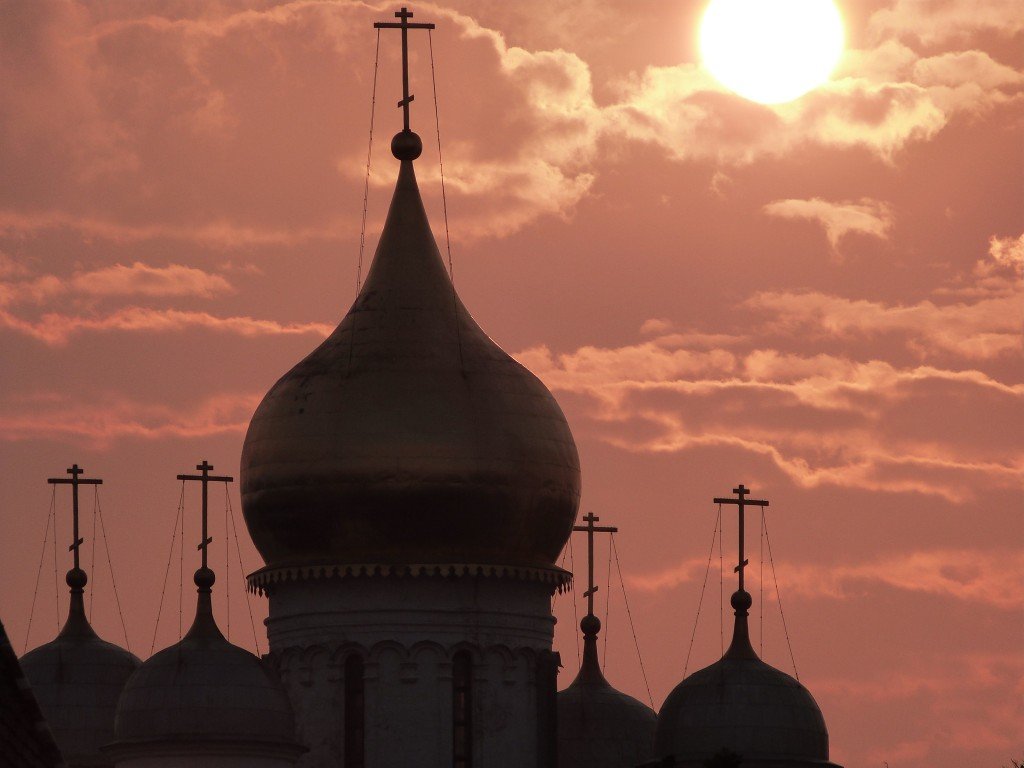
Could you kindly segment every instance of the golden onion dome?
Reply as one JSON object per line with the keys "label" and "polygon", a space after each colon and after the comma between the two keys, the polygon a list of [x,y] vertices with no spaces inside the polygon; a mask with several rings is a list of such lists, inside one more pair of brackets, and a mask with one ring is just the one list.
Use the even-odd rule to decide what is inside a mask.
{"label": "golden onion dome", "polygon": [[353,305],[333,334],[271,387],[253,417],[245,439],[241,464],[243,507],[249,533],[269,567],[337,563],[465,563],[546,567],[553,564],[572,527],[580,499],[579,455],[564,415],[548,389],[485,334],[457,296],[432,235],[413,170],[419,139],[402,131],[391,146],[401,163],[397,184],[373,263]]}

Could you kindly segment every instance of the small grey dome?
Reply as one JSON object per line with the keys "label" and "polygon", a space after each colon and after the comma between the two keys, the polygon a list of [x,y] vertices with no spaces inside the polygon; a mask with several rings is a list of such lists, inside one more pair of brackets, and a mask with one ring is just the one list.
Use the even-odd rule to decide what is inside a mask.
{"label": "small grey dome", "polygon": [[20,664],[57,743],[68,764],[74,766],[109,765],[110,761],[99,749],[113,739],[115,712],[118,699],[127,680],[140,663],[138,658],[123,648],[101,639],[92,628],[85,615],[80,586],[76,591],[73,587],[69,615],[61,631],[54,640],[31,651],[21,658]]}
{"label": "small grey dome", "polygon": [[178,643],[152,656],[129,679],[118,704],[115,725],[117,743],[112,748],[117,754],[155,755],[187,745],[229,745],[240,754],[295,756],[303,750],[296,744],[293,711],[283,687],[253,654],[229,643],[220,632],[211,616],[209,591],[200,591],[196,620],[186,636]]}
{"label": "small grey dome", "polygon": [[794,759],[826,762],[828,758],[828,735],[823,717],[811,694],[798,681],[758,659],[723,659],[687,677],[669,696],[661,710],[657,733],[657,755],[675,755],[677,760],[703,761],[725,748],[749,758]]}
{"label": "small grey dome", "polygon": [[742,756],[744,760],[771,761],[772,766],[830,766],[827,728],[820,709],[807,689],[792,677],[770,666],[757,657],[749,641],[746,607],[751,603],[733,598],[736,609],[736,624],[732,644],[721,660],[685,678],[670,694],[659,713],[654,753],[661,758],[672,756],[677,766],[699,766],[724,749]]}
{"label": "small grey dome", "polygon": [[[597,656],[597,632],[601,622],[589,614],[581,623],[585,631],[583,660],[578,675],[569,687],[557,694],[558,750],[558,768],[631,768],[651,758],[657,716],[653,710],[636,699],[613,688],[602,674]],[[588,619],[593,620],[588,627]]]}

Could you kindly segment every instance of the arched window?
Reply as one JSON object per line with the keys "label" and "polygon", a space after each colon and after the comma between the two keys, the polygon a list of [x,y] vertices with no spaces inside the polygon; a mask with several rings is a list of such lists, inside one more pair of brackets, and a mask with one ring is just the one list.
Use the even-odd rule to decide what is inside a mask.
{"label": "arched window", "polygon": [[465,651],[459,651],[453,659],[453,768],[472,768],[472,662],[470,654]]}
{"label": "arched window", "polygon": [[346,658],[344,681],[344,768],[365,768],[365,702],[364,661],[358,654],[352,653]]}

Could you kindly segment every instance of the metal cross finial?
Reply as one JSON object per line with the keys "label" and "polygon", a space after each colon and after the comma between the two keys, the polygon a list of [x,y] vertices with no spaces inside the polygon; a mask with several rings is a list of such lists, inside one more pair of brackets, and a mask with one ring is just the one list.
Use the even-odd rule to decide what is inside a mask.
{"label": "metal cross finial", "polygon": [[85,540],[79,536],[79,484],[96,485],[102,484],[102,479],[88,479],[80,476],[85,472],[76,463],[65,471],[72,476],[68,478],[51,478],[46,481],[50,484],[68,484],[72,485],[73,513],[73,541],[68,550],[73,552],[74,570],[80,570],[79,547]]}
{"label": "metal cross finial", "polygon": [[739,591],[744,591],[744,571],[749,562],[744,557],[745,550],[744,546],[745,536],[745,506],[756,506],[765,507],[769,506],[769,502],[764,500],[747,499],[746,496],[750,491],[741,483],[738,488],[732,489],[737,498],[713,498],[714,503],[723,504],[732,504],[738,507],[739,526],[738,537],[738,564],[733,570],[739,574]]}
{"label": "metal cross finial", "polygon": [[380,22],[374,23],[374,28],[378,29],[387,28],[394,28],[401,29],[402,35],[402,60],[403,98],[396,105],[403,108],[404,131],[410,131],[409,105],[414,98],[409,92],[408,57],[408,29],[434,29],[435,25],[431,23],[409,23],[409,19],[414,15],[403,6],[402,9],[393,15],[401,20],[400,23],[388,22]]}
{"label": "metal cross finial", "polygon": [[233,478],[228,476],[214,476],[209,473],[215,468],[205,460],[195,468],[201,471],[202,475],[193,475],[181,474],[177,475],[177,480],[188,481],[199,481],[202,485],[202,540],[196,548],[202,552],[202,568],[207,569],[207,549],[213,538],[208,536],[208,482],[233,482]]}
{"label": "metal cross finial", "polygon": [[588,615],[594,615],[593,611],[594,595],[599,588],[594,582],[594,533],[601,532],[614,533],[618,531],[617,527],[607,526],[595,526],[595,523],[601,519],[591,512],[581,518],[588,523],[584,526],[574,526],[572,530],[579,532],[586,532],[588,540],[588,588],[584,595],[588,600]]}

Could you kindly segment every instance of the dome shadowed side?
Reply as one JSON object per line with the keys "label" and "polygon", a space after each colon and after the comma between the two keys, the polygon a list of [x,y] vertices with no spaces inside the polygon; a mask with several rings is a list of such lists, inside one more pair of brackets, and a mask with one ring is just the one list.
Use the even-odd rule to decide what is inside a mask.
{"label": "dome shadowed side", "polygon": [[323,563],[478,563],[533,566],[551,566],[568,536],[579,503],[580,477],[578,453],[564,415],[545,385],[486,336],[459,300],[445,270],[422,205],[411,162],[404,161],[371,271],[351,310],[327,340],[274,384],[253,416],[243,448],[241,474],[244,513],[251,536],[269,567]]}
{"label": "dome shadowed side", "polygon": [[839,768],[829,761],[829,740],[824,718],[812,695],[799,681],[761,661],[750,643],[747,619],[752,599],[742,587],[730,599],[735,611],[734,634],[729,648],[719,661],[690,675],[671,692],[660,710],[655,739],[655,754],[660,758],[673,757],[680,768],[696,768],[725,749],[742,756],[745,764],[750,761],[793,768],[812,765],[821,768]]}
{"label": "dome shadowed side", "polygon": [[61,752],[70,765],[108,765],[99,748],[113,740],[116,705],[126,682],[141,663],[131,652],[98,637],[86,618],[82,596],[85,574],[77,569],[68,576],[80,574],[82,584],[72,590],[68,617],[61,631],[54,640],[30,651],[20,660],[21,667]]}
{"label": "dome shadowed side", "polygon": [[651,758],[657,717],[652,709],[634,698],[613,688],[602,673],[598,660],[597,639],[601,623],[594,615],[589,614],[580,622],[584,635],[584,651],[579,672],[570,686],[557,694],[558,768],[618,768],[637,765]]}
{"label": "dome shadowed side", "polygon": [[667,698],[660,712],[656,737],[656,754],[660,756],[672,754],[679,761],[704,761],[725,748],[744,756],[759,759],[792,760],[828,763],[828,735],[823,717],[813,697],[798,681],[758,659],[724,658],[687,678]]}
{"label": "dome shadowed side", "polygon": [[[303,750],[296,744],[294,713],[284,688],[253,654],[228,642],[218,629],[212,615],[209,585],[213,582],[212,571],[201,569],[196,574],[200,589],[195,621],[186,636],[176,644],[157,653],[140,666],[127,682],[118,704],[114,727],[117,740],[109,749],[114,755],[156,757],[180,746],[197,745],[202,751],[223,743],[236,751],[257,748],[260,753],[294,756]],[[199,584],[199,577],[207,574],[208,584]]]}
{"label": "dome shadowed side", "polygon": [[224,639],[185,640],[154,655],[131,678],[125,688],[117,711],[116,734],[119,742],[128,743],[169,740],[183,737],[191,740],[246,739],[260,741],[294,743],[293,715],[285,692],[271,678],[258,659],[250,653],[223,640]]}
{"label": "dome shadowed side", "polygon": [[140,664],[140,660],[127,651],[94,635],[90,638],[60,637],[35,649],[22,658],[21,666],[57,743],[69,764],[105,764],[99,748],[113,740],[116,704],[127,680]]}

